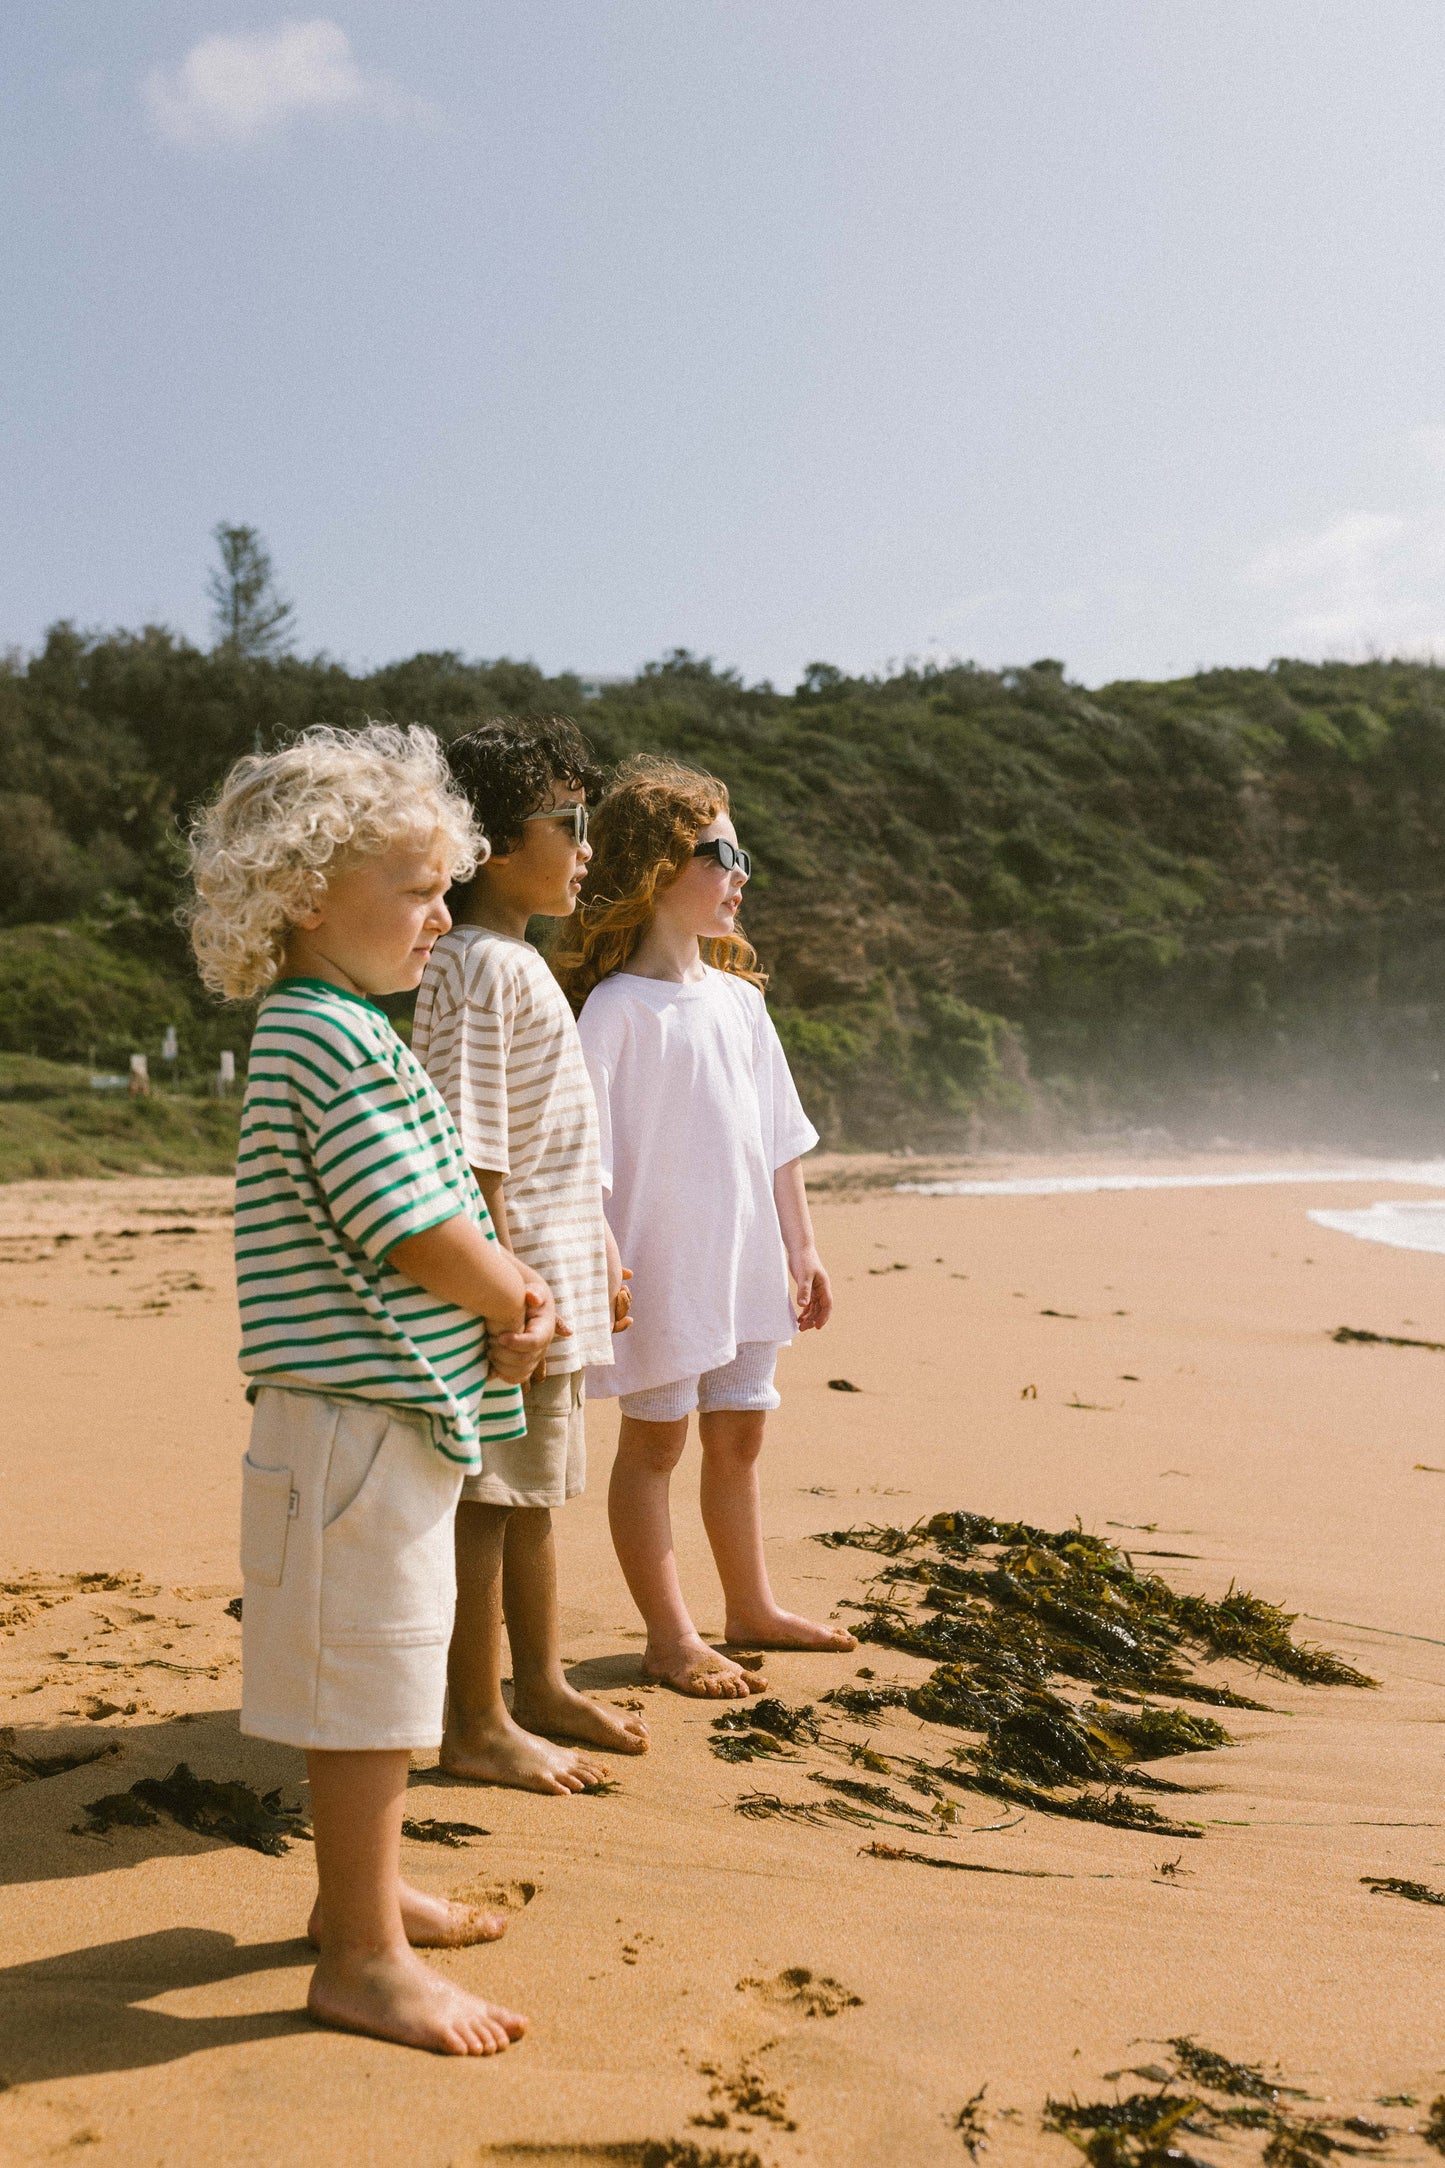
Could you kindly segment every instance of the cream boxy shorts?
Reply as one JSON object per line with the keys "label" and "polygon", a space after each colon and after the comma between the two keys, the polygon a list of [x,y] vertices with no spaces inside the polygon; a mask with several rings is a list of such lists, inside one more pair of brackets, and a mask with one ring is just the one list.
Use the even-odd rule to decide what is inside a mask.
{"label": "cream boxy shorts", "polygon": [[375,1751],[435,1747],[442,1738],[447,1653],[455,1605],[454,1517],[463,1471],[432,1447],[426,1427],[378,1404],[263,1386],[256,1394],[250,1444],[243,1463],[242,1568],[244,1578],[242,1732],[302,1748]]}
{"label": "cream boxy shorts", "polygon": [[483,1471],[464,1478],[462,1500],[501,1507],[554,1507],[581,1493],[585,1485],[586,1451],[584,1408],[585,1371],[581,1368],[535,1380],[522,1392],[527,1431],[523,1438],[483,1443]]}

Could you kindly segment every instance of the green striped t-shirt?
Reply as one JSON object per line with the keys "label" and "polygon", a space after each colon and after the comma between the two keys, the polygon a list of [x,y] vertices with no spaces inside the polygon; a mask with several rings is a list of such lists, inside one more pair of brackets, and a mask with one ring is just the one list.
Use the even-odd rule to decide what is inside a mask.
{"label": "green striped t-shirt", "polygon": [[261,1004],[250,1053],[237,1167],[236,1260],[242,1332],[241,1369],[260,1382],[375,1402],[426,1418],[437,1450],[472,1470],[480,1466],[482,1443],[526,1435],[520,1388],[487,1378],[487,1333],[481,1317],[435,1297],[386,1261],[397,1244],[463,1212],[494,1241],[496,1235],[443,1100],[376,1004],[318,979],[293,978],[280,981]]}

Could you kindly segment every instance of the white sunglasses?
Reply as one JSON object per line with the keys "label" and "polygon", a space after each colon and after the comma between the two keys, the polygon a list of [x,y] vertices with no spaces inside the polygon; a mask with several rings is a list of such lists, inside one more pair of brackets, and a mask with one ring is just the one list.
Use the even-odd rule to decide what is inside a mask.
{"label": "white sunglasses", "polygon": [[564,806],[537,812],[524,818],[523,823],[550,820],[571,822],[574,845],[581,846],[588,838],[588,810],[585,802],[579,801]]}

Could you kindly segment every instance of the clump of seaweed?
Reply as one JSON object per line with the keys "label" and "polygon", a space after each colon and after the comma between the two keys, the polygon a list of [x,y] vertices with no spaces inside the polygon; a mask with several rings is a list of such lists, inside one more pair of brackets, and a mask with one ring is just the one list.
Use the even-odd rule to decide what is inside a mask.
{"label": "clump of seaweed", "polygon": [[[753,1727],[763,1730],[791,1743],[813,1743],[819,1738],[820,1729],[811,1703],[792,1707],[777,1697],[767,1696],[754,1700],[746,1711],[746,1720]],[[722,1728],[725,1718],[714,1721],[714,1729]]]}
{"label": "clump of seaweed", "polygon": [[88,1818],[86,1823],[73,1825],[71,1833],[81,1835],[103,1835],[118,1827],[141,1827],[156,1826],[160,1819],[158,1814],[129,1791],[102,1796],[82,1809]]}
{"label": "clump of seaweed", "polygon": [[819,1533],[815,1540],[831,1547],[849,1547],[875,1551],[888,1556],[897,1555],[909,1547],[915,1532],[888,1526],[881,1527],[874,1524],[865,1524],[850,1529]]}
{"label": "clump of seaweed", "polygon": [[301,1808],[284,1806],[279,1787],[262,1796],[240,1781],[219,1781],[197,1777],[185,1763],[180,1763],[163,1779],[142,1779],[123,1792],[102,1797],[86,1805],[87,1824],[76,1825],[76,1834],[103,1834],[118,1826],[142,1827],[157,1824],[161,1812],[192,1832],[238,1844],[273,1857],[287,1852],[293,1839],[311,1837]]}
{"label": "clump of seaweed", "polygon": [[402,1834],[413,1841],[429,1843],[452,1848],[462,1848],[473,1838],[491,1835],[487,1829],[469,1822],[441,1820],[430,1818],[416,1819],[408,1817],[402,1822]]}
{"label": "clump of seaweed", "polygon": [[1425,2142],[1440,2153],[1445,2154],[1445,2092],[1431,2103],[1428,2120],[1420,2133]]}
{"label": "clump of seaweed", "polygon": [[1047,2101],[1044,2126],[1069,2138],[1093,2168],[1208,2168],[1206,2164],[1179,2148],[1174,2138],[1198,2105],[1195,2101],[1166,2095],[1134,2095],[1124,2102],[1105,2104]]}
{"label": "clump of seaweed", "polygon": [[776,1697],[764,1697],[726,1712],[713,1720],[711,1749],[719,1758],[732,1762],[750,1761],[761,1756],[788,1758],[788,1748],[795,1743],[816,1743],[822,1734],[811,1704],[792,1707]]}
{"label": "clump of seaweed", "polygon": [[[862,1609],[861,1639],[932,1660],[932,1674],[916,1686],[846,1686],[826,1697],[846,1715],[865,1718],[900,1704],[920,1718],[981,1734],[979,1746],[959,1751],[960,1769],[938,1769],[933,1775],[1039,1811],[1164,1834],[1197,1837],[1201,1829],[1174,1822],[1130,1793],[1194,1790],[1149,1772],[1143,1765],[1171,1757],[1217,1750],[1234,1742],[1218,1720],[1148,1698],[1259,1710],[1267,1705],[1197,1674],[1199,1665],[1228,1657],[1293,1680],[1364,1687],[1376,1683],[1327,1650],[1294,1640],[1294,1615],[1233,1586],[1218,1601],[1178,1592],[1156,1574],[1139,1573],[1127,1552],[1080,1527],[1056,1532],[959,1510],[935,1515],[908,1528],[868,1526],[835,1531],[818,1540],[861,1548],[889,1561]],[[1091,1689],[1084,1702],[1063,1686]]]}
{"label": "clump of seaweed", "polygon": [[960,2138],[971,2159],[977,2161],[979,2154],[987,2145],[988,2119],[982,2106],[988,2089],[986,2083],[959,2108],[950,2126]]}
{"label": "clump of seaweed", "polygon": [[1172,2036],[1167,2043],[1173,2051],[1180,2075],[1207,2089],[1233,2097],[1257,2099],[1274,2104],[1287,2095],[1296,2098],[1307,2097],[1300,2089],[1286,2086],[1277,2078],[1270,2077],[1260,2065],[1238,2062],[1196,2042],[1191,2036]]}
{"label": "clump of seaweed", "polygon": [[1146,1761],[1170,1756],[1210,1750],[1233,1743],[1230,1734],[1217,1721],[1178,1710],[1147,1706],[1135,1712],[1113,1709],[1096,1713],[1101,1730],[1127,1744],[1132,1759]]}
{"label": "clump of seaweed", "polygon": [[759,1758],[796,1759],[795,1755],[770,1734],[749,1728],[744,1730],[732,1730],[711,1740],[711,1750],[718,1758],[731,1763],[746,1763]]}
{"label": "clump of seaweed", "polygon": [[[1270,2076],[1260,2064],[1237,2062],[1183,2035],[1168,2042],[1174,2053],[1173,2069],[1149,2064],[1129,2073],[1155,2081],[1161,2089],[1099,2102],[1049,2099],[1044,2110],[1043,2127],[1069,2137],[1095,2168],[1186,2168],[1191,2157],[1178,2148],[1178,2137],[1185,2133],[1210,2138],[1242,2130],[1267,2130],[1270,2134],[1262,2155],[1263,2168],[1316,2168],[1336,2155],[1372,2155],[1395,2134],[1390,2127],[1357,2115],[1337,2117],[1304,2114],[1289,2103],[1306,2095]],[[1173,2090],[1183,2082],[1192,2092]]]}
{"label": "clump of seaweed", "polygon": [[909,1705],[909,1690],[899,1685],[845,1686],[832,1689],[823,1695],[822,1700],[839,1708],[850,1716],[865,1717],[874,1715],[886,1709]]}
{"label": "clump of seaweed", "polygon": [[1175,2127],[1201,2106],[1196,2098],[1174,2095],[1166,2090],[1150,2093],[1136,2092],[1113,2102],[1084,2103],[1077,2100],[1046,2099],[1042,2120],[1045,2128],[1065,2135],[1080,2130],[1104,2129],[1140,2135],[1156,2130],[1163,2117],[1171,2117],[1169,2128]]}
{"label": "clump of seaweed", "polygon": [[1360,1878],[1362,1884],[1370,1888],[1374,1894],[1391,1894],[1419,1903],[1435,1906],[1445,1906],[1445,1893],[1419,1882],[1402,1878],[1366,1876]]}

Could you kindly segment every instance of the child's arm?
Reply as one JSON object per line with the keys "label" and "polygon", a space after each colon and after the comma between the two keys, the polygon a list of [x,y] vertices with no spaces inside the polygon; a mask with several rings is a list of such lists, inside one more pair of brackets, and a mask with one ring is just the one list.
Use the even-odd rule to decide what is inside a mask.
{"label": "child's arm", "polygon": [[[493,1335],[489,1367],[507,1383],[523,1383],[537,1371],[554,1336],[570,1337],[571,1327],[556,1315],[552,1294],[546,1282],[530,1266],[514,1258],[525,1285],[525,1317],[519,1331]],[[473,1175],[483,1196],[499,1242],[511,1253],[512,1248],[505,1193],[505,1177],[501,1172],[473,1167]]]}
{"label": "child's arm", "polygon": [[791,1159],[774,1170],[773,1190],[789,1268],[794,1283],[800,1331],[823,1328],[830,1316],[833,1302],[830,1280],[818,1254],[807,1200],[801,1158]]}
{"label": "child's arm", "polygon": [[629,1329],[632,1323],[630,1293],[625,1284],[633,1276],[621,1263],[620,1253],[609,1225],[604,1221],[609,1307],[614,1335]]}
{"label": "child's arm", "polygon": [[516,1260],[500,1242],[493,1242],[463,1211],[395,1245],[387,1261],[438,1298],[483,1317],[493,1335],[519,1331],[524,1324],[526,1283]]}
{"label": "child's arm", "polygon": [[[492,1370],[509,1385],[524,1385],[542,1363],[553,1340],[571,1340],[573,1328],[559,1315],[546,1279],[518,1257],[512,1257],[526,1287],[526,1311],[520,1332],[492,1334]],[[507,1178],[486,1166],[474,1166],[472,1173],[496,1228],[496,1239],[511,1250],[511,1228],[507,1223]]]}

